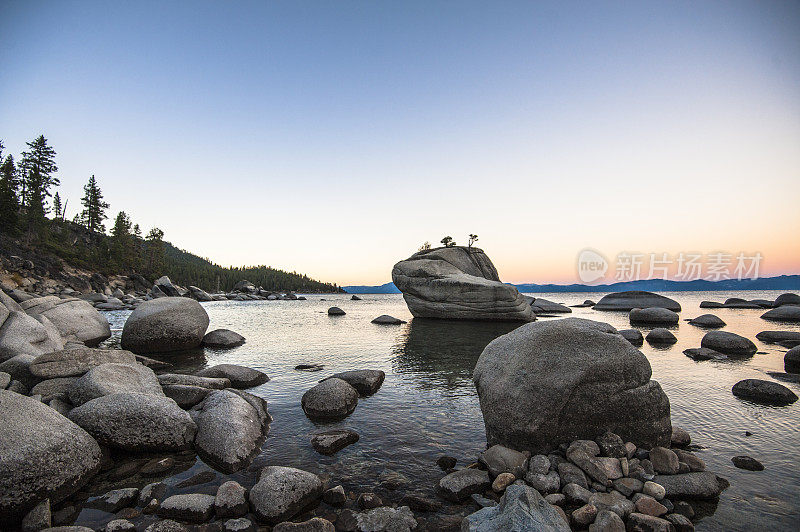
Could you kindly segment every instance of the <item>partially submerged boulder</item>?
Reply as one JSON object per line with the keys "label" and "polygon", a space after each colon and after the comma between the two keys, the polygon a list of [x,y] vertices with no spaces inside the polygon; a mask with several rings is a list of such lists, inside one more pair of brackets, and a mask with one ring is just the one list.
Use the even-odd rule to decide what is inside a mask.
{"label": "partially submerged boulder", "polygon": [[201,305],[193,299],[178,297],[165,297],[144,302],[133,311],[125,323],[122,335],[122,347],[135,353],[162,353],[192,349],[200,346],[209,323],[208,315]]}
{"label": "partially submerged boulder", "polygon": [[688,322],[693,325],[704,328],[720,328],[725,326],[726,324],[722,319],[715,315],[711,314],[704,314],[689,320]]}
{"label": "partially submerged boulder", "polygon": [[607,324],[578,318],[569,318],[560,320],[527,324],[492,341],[484,350],[476,365],[473,376],[478,392],[489,444],[500,444],[517,449],[540,453],[549,451],[560,444],[578,439],[591,439],[608,430],[640,446],[668,445],[671,433],[669,401],[657,382],[651,380],[651,367],[645,356]]}
{"label": "partially submerged boulder", "polygon": [[106,318],[87,301],[75,298],[62,299],[56,296],[46,296],[25,301],[19,305],[31,316],[45,316],[56,328],[64,340],[68,342],[79,342],[91,347],[95,346],[111,336],[110,326]]}
{"label": "partially submerged boulder", "polygon": [[535,298],[530,304],[534,313],[539,314],[546,313],[544,314],[561,313],[571,313],[572,311],[570,308],[558,303],[542,298]]}
{"label": "partially submerged boulder", "polygon": [[534,319],[530,305],[515,287],[502,283],[494,266],[486,254],[481,249],[455,246],[421,251],[396,264],[392,271],[392,281],[402,293],[411,313],[416,317],[431,318],[507,321],[530,321]]}
{"label": "partially submerged boulder", "polygon": [[383,314],[377,317],[372,320],[371,323],[386,325],[397,325],[406,323],[405,321],[395,317],[388,315]]}
{"label": "partially submerged boulder", "polygon": [[241,389],[250,388],[260,385],[269,381],[269,377],[263,372],[248,367],[231,364],[220,364],[205,368],[195,373],[195,376],[215,378],[225,378],[229,380],[231,386]]}
{"label": "partially submerged boulder", "polygon": [[706,333],[701,341],[701,347],[708,348],[727,355],[742,356],[749,356],[756,353],[757,348],[751,340],[737,334],[725,331],[710,331]]}
{"label": "partially submerged boulder", "polygon": [[0,390],[0,466],[0,524],[8,525],[19,520],[40,501],[49,498],[54,505],[81,488],[100,468],[101,451],[96,441],[84,430],[48,406],[34,399],[11,392]]}
{"label": "partially submerged boulder", "polygon": [[784,305],[768,311],[761,316],[761,318],[766,320],[790,323],[800,323],[800,306],[788,305]]}
{"label": "partially submerged boulder", "polygon": [[313,434],[311,440],[312,445],[317,452],[329,456],[334,454],[349,445],[353,444],[359,440],[359,435],[355,431],[348,429],[335,429]]}
{"label": "partially submerged boulder", "polygon": [[781,406],[791,404],[798,400],[798,396],[788,388],[778,383],[759,379],[745,379],[738,382],[733,386],[732,391],[733,395],[743,399],[746,399],[758,403]]}
{"label": "partially submerged boulder", "polygon": [[647,308],[635,308],[630,311],[629,318],[631,324],[666,325],[674,325],[678,323],[679,319],[678,314],[668,309],[660,307],[651,307]]}
{"label": "partially submerged boulder", "polygon": [[647,291],[625,291],[606,295],[592,308],[595,310],[610,310],[629,311],[635,308],[645,308],[656,307],[665,308],[677,312],[681,312],[681,307],[679,303],[667,297]]}
{"label": "partially submerged boulder", "polygon": [[337,378],[343,380],[355,388],[362,397],[371,395],[378,391],[385,379],[385,372],[378,370],[352,370],[334,374],[331,378]]}
{"label": "partially submerged boulder", "polygon": [[302,397],[301,404],[304,411],[309,418],[316,419],[340,419],[350,415],[357,405],[359,394],[352,386],[342,379],[332,377],[324,380],[306,392]]}
{"label": "partially submerged boulder", "polygon": [[203,337],[202,344],[207,347],[223,349],[236,347],[245,343],[245,338],[241,335],[228,329],[216,329],[216,330],[209,332]]}

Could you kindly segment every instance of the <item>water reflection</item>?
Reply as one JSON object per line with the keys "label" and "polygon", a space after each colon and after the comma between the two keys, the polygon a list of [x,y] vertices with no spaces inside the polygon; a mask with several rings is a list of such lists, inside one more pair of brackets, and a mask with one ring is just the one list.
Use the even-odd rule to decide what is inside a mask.
{"label": "water reflection", "polygon": [[422,389],[442,389],[449,392],[475,393],[471,383],[473,370],[478,358],[487,344],[494,339],[519,327],[520,323],[494,322],[472,322],[460,320],[435,320],[415,318],[409,324],[392,349],[392,366],[395,373],[402,378],[412,381],[414,385]]}

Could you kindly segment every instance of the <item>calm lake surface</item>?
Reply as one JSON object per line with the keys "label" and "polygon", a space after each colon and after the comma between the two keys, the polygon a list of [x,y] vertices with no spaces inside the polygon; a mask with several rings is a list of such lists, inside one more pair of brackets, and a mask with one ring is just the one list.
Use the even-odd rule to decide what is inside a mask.
{"label": "calm lake surface", "polygon": [[[255,471],[266,465],[286,465],[311,471],[354,492],[377,490],[386,502],[397,501],[409,492],[433,495],[436,482],[443,474],[434,462],[443,453],[457,457],[461,466],[474,461],[485,446],[484,424],[471,374],[478,357],[488,342],[519,325],[412,319],[401,295],[363,295],[361,301],[351,301],[349,295],[307,295],[307,301],[203,302],[211,321],[209,330],[228,327],[248,338],[244,345],[229,351],[207,350],[175,359],[176,371],[187,372],[218,363],[235,363],[259,369],[270,375],[271,381],[249,391],[266,398],[274,420],[262,451],[250,469],[232,476],[249,488],[255,481]],[[762,330],[800,330],[800,326],[768,322],[759,318],[763,310],[699,309],[701,300],[723,301],[729,297],[773,299],[782,292],[664,292],[682,304],[681,323],[673,329],[679,343],[666,348],[654,348],[646,344],[641,348],[671,403],[673,425],[688,429],[708,468],[731,481],[714,513],[697,522],[697,530],[800,530],[800,466],[796,455],[800,445],[800,401],[788,407],[759,406],[733,397],[730,387],[744,378],[770,379],[769,371],[782,372],[784,348],[759,342],[754,336]],[[360,400],[354,413],[341,422],[314,423],[305,416],[299,403],[303,393],[332,372],[364,368],[385,370],[386,381],[376,395]],[[708,312],[717,315],[728,324],[723,330],[745,335],[757,344],[759,353],[745,360],[695,362],[681,353],[685,348],[698,347],[705,331],[682,321]],[[352,428],[360,434],[360,441],[329,458],[315,452],[308,441],[313,432],[338,427]],[[576,307],[570,315],[608,322],[619,329],[630,328],[626,312],[605,312]],[[597,301],[604,294],[590,293],[533,294],[571,306],[588,298]],[[740,454],[752,455],[766,466],[765,472],[752,472],[736,469],[729,459]],[[110,343],[117,343],[128,311],[106,313],[115,331]],[[187,469],[167,481],[172,485],[208,467],[194,457]],[[373,325],[370,320],[384,313],[409,321],[401,326]],[[222,475],[210,486],[174,489],[168,493],[215,492],[214,486],[222,483]],[[293,370],[300,363],[320,363],[326,366],[322,372],[308,373]],[[85,509],[75,524],[94,523],[103,516]],[[326,310],[334,305],[346,310],[346,316],[328,317]],[[471,513],[472,507],[444,507],[443,513]],[[783,383],[799,395],[800,385]]]}

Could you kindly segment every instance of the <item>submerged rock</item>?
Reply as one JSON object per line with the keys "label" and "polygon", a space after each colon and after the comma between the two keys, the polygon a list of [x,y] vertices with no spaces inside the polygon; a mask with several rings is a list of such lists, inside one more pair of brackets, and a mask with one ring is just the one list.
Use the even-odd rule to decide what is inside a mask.
{"label": "submerged rock", "polygon": [[643,335],[639,330],[635,329],[625,329],[623,330],[619,330],[618,333],[631,343],[633,346],[639,347],[643,345],[644,339]]}
{"label": "submerged rock", "polygon": [[547,452],[561,443],[568,443],[577,438],[591,439],[609,429],[624,439],[648,448],[658,444],[668,445],[671,432],[668,399],[657,382],[651,380],[651,367],[645,356],[607,324],[578,318],[568,318],[560,320],[527,324],[491,342],[481,354],[473,373],[480,400],[489,444],[500,444],[537,453]]}
{"label": "submerged rock", "polygon": [[312,445],[317,452],[329,456],[334,454],[345,447],[359,441],[359,435],[355,431],[347,429],[335,429],[323,432],[312,435],[311,440]]}
{"label": "submerged rock", "polygon": [[204,494],[177,494],[166,498],[161,504],[158,511],[159,517],[197,523],[201,523],[209,520],[214,515],[214,510],[215,496]]}
{"label": "submerged rock", "polygon": [[399,319],[392,316],[386,315],[382,315],[372,319],[372,323],[378,324],[395,325],[407,323],[404,321]]}
{"label": "submerged rock", "polygon": [[788,342],[794,345],[789,346],[787,343],[788,348],[796,345],[800,345],[800,331],[762,331],[757,334],[756,338],[761,341],[770,344],[783,343]]}
{"label": "submerged rock", "polygon": [[216,329],[216,330],[209,332],[203,337],[202,342],[203,346],[221,349],[224,348],[231,348],[245,344],[245,338],[241,335],[233,331],[226,329]]}
{"label": "submerged rock", "polygon": [[714,360],[727,360],[728,356],[711,349],[703,347],[704,348],[694,348],[686,349],[682,352],[690,358],[697,361]]}
{"label": "submerged rock", "polygon": [[554,313],[571,313],[572,311],[570,308],[558,303],[553,302],[543,298],[535,298],[531,303],[532,310],[537,314],[545,313],[549,314]]}
{"label": "submerged rock", "polygon": [[336,316],[345,315],[346,313],[341,308],[334,306],[328,309],[327,313],[332,316]]}
{"label": "submerged rock", "polygon": [[249,492],[249,500],[253,511],[259,518],[271,524],[275,524],[290,519],[296,515],[303,509],[321,497],[323,485],[318,476],[312,473],[289,467],[270,466],[263,468],[258,481]]}
{"label": "submerged rock", "polygon": [[676,312],[681,312],[681,307],[679,303],[667,297],[647,291],[625,291],[606,295],[592,308],[595,310],[612,310],[629,311],[635,308],[641,309],[655,307],[664,308]]}
{"label": "submerged rock", "polygon": [[759,403],[782,406],[794,403],[799,398],[790,389],[778,383],[759,379],[746,379],[736,383],[732,389],[732,393],[737,397]]}
{"label": "submerged rock", "polygon": [[82,487],[100,468],[101,451],[96,441],[84,430],[48,406],[34,399],[6,390],[0,390],[0,425],[2,433],[0,441],[0,524],[8,525],[19,520],[40,501],[49,498],[55,505]]}
{"label": "submerged rock", "polygon": [[712,314],[704,314],[690,320],[689,319],[689,323],[696,326],[706,328],[720,328],[725,326],[726,324],[723,320],[716,316]]}
{"label": "submerged rock", "polygon": [[200,346],[209,323],[208,315],[201,305],[193,299],[178,297],[165,297],[144,302],[137,307],[126,320],[122,334],[122,347],[135,353],[161,353],[191,349]]}
{"label": "submerged rock", "polygon": [[504,494],[497,506],[484,508],[466,517],[462,525],[462,532],[493,532],[502,530],[513,531],[538,531],[569,532],[570,528],[554,506],[549,503],[534,489],[519,481],[506,489]]}
{"label": "submerged rock", "polygon": [[481,249],[455,246],[421,251],[396,264],[392,271],[392,280],[401,292],[411,312],[415,317],[507,321],[530,321],[534,318],[530,305],[515,287],[500,282],[497,271],[489,258]]}
{"label": "submerged rock", "polygon": [[664,328],[654,328],[647,334],[646,339],[651,345],[671,345],[677,343],[677,338],[668,330]]}
{"label": "submerged rock", "polygon": [[358,532],[409,532],[417,529],[417,522],[412,513],[409,507],[405,506],[394,508],[384,506],[360,513],[355,516],[357,528]]}
{"label": "submerged rock", "polygon": [[704,335],[701,343],[701,347],[712,349],[723,354],[739,356],[750,356],[756,353],[757,348],[751,340],[737,334],[725,331],[710,331]]}
{"label": "submerged rock", "polygon": [[357,405],[359,395],[355,388],[342,379],[332,377],[324,380],[306,392],[302,397],[301,404],[304,411],[309,418],[316,419],[341,419],[351,414]]}
{"label": "submerged rock", "polygon": [[785,305],[773,309],[761,315],[761,318],[766,320],[791,323],[800,323],[800,306],[789,305]]}
{"label": "submerged rock", "polygon": [[747,470],[752,471],[760,471],[764,470],[764,466],[757,460],[748,456],[742,455],[740,456],[736,456],[731,459],[733,464],[738,468]]}
{"label": "submerged rock", "polygon": [[263,372],[247,367],[231,364],[219,364],[196,372],[195,375],[202,377],[219,378],[229,379],[231,386],[240,389],[251,388],[260,385],[269,381],[269,377]]}

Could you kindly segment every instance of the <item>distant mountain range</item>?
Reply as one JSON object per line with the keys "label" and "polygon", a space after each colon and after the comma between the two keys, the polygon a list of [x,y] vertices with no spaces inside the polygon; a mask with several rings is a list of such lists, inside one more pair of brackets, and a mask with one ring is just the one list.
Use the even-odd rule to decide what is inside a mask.
{"label": "distant mountain range", "polygon": [[[739,280],[731,279],[716,281],[701,280],[683,281],[677,281],[658,279],[621,282],[599,285],[568,284],[568,285],[527,283],[523,284],[513,284],[520,292],[529,293],[580,292],[617,292],[631,290],[658,291],[725,291],[748,290],[800,290],[800,275],[781,275],[781,276]],[[400,292],[393,283],[389,282],[378,286],[346,286],[342,287],[347,293],[356,294],[394,294]]]}

